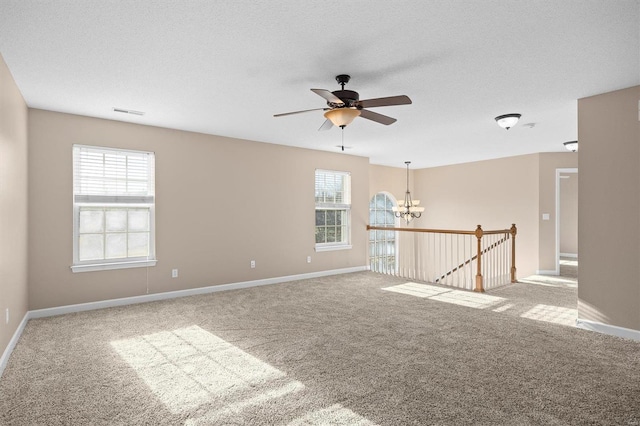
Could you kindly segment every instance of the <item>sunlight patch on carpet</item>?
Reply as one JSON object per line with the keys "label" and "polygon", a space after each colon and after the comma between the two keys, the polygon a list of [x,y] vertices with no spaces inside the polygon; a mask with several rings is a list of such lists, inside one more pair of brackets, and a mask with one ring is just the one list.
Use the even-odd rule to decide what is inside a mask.
{"label": "sunlight patch on carpet", "polygon": [[503,305],[496,308],[491,311],[495,312],[504,312],[514,307],[516,305],[509,303],[504,305]]}
{"label": "sunlight patch on carpet", "polygon": [[238,424],[232,420],[245,409],[260,406],[268,402],[300,391],[304,389],[304,385],[297,381],[289,381],[281,386],[258,393],[255,396],[229,403],[219,408],[210,409],[198,417],[189,419],[183,424],[186,426],[203,426],[215,424]]}
{"label": "sunlight patch on carpet", "polygon": [[314,411],[289,423],[288,426],[302,426],[341,425],[364,426],[372,426],[376,425],[367,419],[342,406],[341,404],[334,404],[332,406]]}
{"label": "sunlight patch on carpet", "polygon": [[216,398],[224,398],[256,388],[284,377],[284,373],[252,356],[220,338],[196,326],[171,331],[166,331],[124,340],[110,342],[121,357],[135,370],[138,375],[173,413],[178,413],[190,408],[196,407]]}
{"label": "sunlight patch on carpet", "polygon": [[[165,331],[111,342],[112,347],[127,363],[160,401],[174,414],[193,412],[199,413],[185,421],[185,426],[237,423],[235,419],[241,418],[243,411],[263,406],[271,406],[277,416],[288,397],[295,399],[293,395],[306,389],[301,382],[288,378],[286,374],[200,327],[194,325],[171,331]],[[320,425],[323,418],[335,419],[330,424],[341,425],[373,425],[369,421],[348,409],[337,404],[327,408],[311,411],[296,424]]]}
{"label": "sunlight patch on carpet", "polygon": [[557,276],[541,275],[534,275],[523,279],[519,278],[517,282],[536,285],[543,286],[554,287],[573,288],[577,288],[578,284],[576,280],[569,279]]}
{"label": "sunlight patch on carpet", "polygon": [[390,287],[382,288],[382,290],[405,294],[409,295],[447,303],[480,309],[484,309],[504,301],[504,298],[485,294],[459,290],[450,289],[431,285],[410,282]]}
{"label": "sunlight patch on carpet", "polygon": [[576,309],[547,305],[539,304],[521,315],[521,317],[531,319],[564,325],[575,326],[578,315]]}

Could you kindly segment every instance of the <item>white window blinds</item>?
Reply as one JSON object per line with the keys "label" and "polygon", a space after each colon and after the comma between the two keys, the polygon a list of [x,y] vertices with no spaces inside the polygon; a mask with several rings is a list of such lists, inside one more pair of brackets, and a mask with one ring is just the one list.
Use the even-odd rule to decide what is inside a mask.
{"label": "white window blinds", "polygon": [[350,186],[350,173],[344,172],[321,170],[316,170],[315,177],[315,199],[317,207],[328,208],[335,208],[346,209],[350,208],[351,201]]}
{"label": "white window blinds", "polygon": [[78,203],[140,203],[144,204],[153,203],[155,192],[154,182],[155,170],[154,154],[149,152],[121,150],[90,146],[74,145],[73,149],[74,167],[74,201]]}

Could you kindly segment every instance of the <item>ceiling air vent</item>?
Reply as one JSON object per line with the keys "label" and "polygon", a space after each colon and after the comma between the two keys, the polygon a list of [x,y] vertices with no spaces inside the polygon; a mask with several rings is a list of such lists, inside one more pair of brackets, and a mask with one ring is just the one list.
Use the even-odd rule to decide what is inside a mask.
{"label": "ceiling air vent", "polygon": [[141,116],[145,115],[145,112],[132,110],[127,109],[119,108],[114,107],[112,111],[122,113],[136,115]]}

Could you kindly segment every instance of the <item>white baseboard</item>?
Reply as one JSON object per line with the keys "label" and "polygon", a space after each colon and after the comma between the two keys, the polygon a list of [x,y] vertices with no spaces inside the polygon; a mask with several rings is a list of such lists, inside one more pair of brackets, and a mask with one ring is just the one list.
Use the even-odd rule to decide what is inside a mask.
{"label": "white baseboard", "polygon": [[559,275],[559,271],[555,270],[536,270],[536,275],[548,275],[557,276]]}
{"label": "white baseboard", "polygon": [[576,327],[583,329],[616,336],[634,340],[640,341],[640,330],[635,330],[588,320],[582,319],[576,319]]}
{"label": "white baseboard", "polygon": [[18,327],[14,333],[8,345],[0,358],[0,377],[1,377],[8,362],[8,360],[20,337],[28,321],[29,317],[29,311],[24,316]]}
{"label": "white baseboard", "polygon": [[354,267],[308,273],[265,279],[224,284],[212,286],[144,295],[71,305],[29,311],[29,318],[40,318],[99,309],[156,301],[223,291],[275,284],[287,282],[341,274],[364,271],[368,269],[365,265],[358,267]]}
{"label": "white baseboard", "polygon": [[562,257],[575,258],[577,259],[578,258],[578,254],[572,253],[560,253],[559,255]]}

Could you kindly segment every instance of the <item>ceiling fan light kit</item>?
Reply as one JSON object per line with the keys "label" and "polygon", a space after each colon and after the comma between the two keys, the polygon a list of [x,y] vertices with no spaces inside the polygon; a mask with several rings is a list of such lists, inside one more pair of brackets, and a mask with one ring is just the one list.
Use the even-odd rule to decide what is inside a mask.
{"label": "ceiling fan light kit", "polygon": [[506,114],[495,117],[495,120],[499,126],[507,130],[514,126],[519,120],[521,118],[521,114],[517,113],[512,113],[510,114]]}
{"label": "ceiling fan light kit", "polygon": [[274,117],[284,116],[313,111],[321,110],[326,111],[324,115],[327,120],[318,130],[327,130],[334,126],[343,128],[352,123],[355,118],[360,117],[385,125],[389,125],[398,120],[394,118],[371,111],[366,108],[412,104],[412,100],[408,96],[404,95],[363,100],[359,100],[359,93],[351,90],[346,90],[344,87],[349,81],[351,77],[346,74],[341,74],[336,76],[336,80],[341,86],[341,90],[331,91],[324,89],[310,89],[315,93],[326,100],[327,107],[279,114],[275,114]]}
{"label": "ceiling fan light kit", "polygon": [[324,116],[333,123],[333,125],[340,127],[344,127],[352,123],[355,118],[361,115],[360,111],[354,108],[338,108],[325,112]]}

